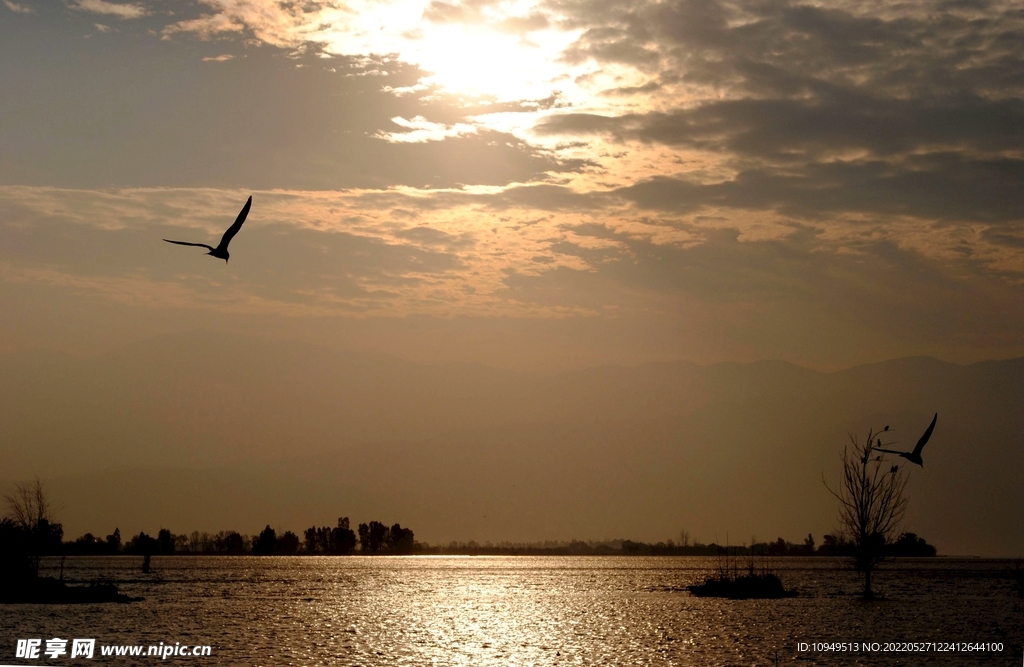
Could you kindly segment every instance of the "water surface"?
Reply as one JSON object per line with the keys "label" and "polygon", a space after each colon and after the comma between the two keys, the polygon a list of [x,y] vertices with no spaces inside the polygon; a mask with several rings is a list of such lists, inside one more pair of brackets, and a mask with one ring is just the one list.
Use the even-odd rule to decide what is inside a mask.
{"label": "water surface", "polygon": [[[1010,561],[970,559],[903,559],[886,564],[875,576],[876,587],[887,599],[869,604],[857,599],[859,580],[835,558],[773,558],[766,564],[801,595],[793,599],[737,601],[695,598],[682,589],[715,571],[716,559],[678,557],[154,557],[150,574],[140,572],[141,557],[68,557],[64,577],[72,582],[105,579],[146,600],[128,605],[0,605],[0,661],[13,664],[16,638],[92,637],[100,644],[206,644],[213,647],[212,658],[94,658],[94,662],[125,664],[310,665],[762,665],[781,664],[820,665],[1021,665],[1024,640],[1024,602],[1013,592]],[[890,642],[1002,642],[1003,652],[971,652],[799,651],[799,642]],[[41,659],[23,664],[77,664],[89,661]]]}

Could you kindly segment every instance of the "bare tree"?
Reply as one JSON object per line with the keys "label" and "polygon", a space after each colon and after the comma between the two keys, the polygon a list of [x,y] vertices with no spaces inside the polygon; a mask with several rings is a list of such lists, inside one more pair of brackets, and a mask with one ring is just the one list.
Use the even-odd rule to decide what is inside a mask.
{"label": "bare tree", "polygon": [[34,531],[44,520],[48,523],[52,522],[52,509],[40,480],[36,478],[33,482],[28,482],[16,484],[14,493],[3,495],[8,507],[8,515],[15,525],[25,530]]}
{"label": "bare tree", "polygon": [[13,493],[3,495],[8,507],[8,520],[21,535],[19,539],[24,549],[23,557],[29,573],[33,577],[37,576],[41,555],[60,552],[63,533],[61,524],[53,521],[52,508],[40,480],[36,478],[33,482],[29,482],[17,484]]}
{"label": "bare tree", "polygon": [[859,444],[854,435],[850,434],[852,448],[843,448],[843,477],[839,486],[834,489],[823,479],[826,487],[839,501],[839,520],[843,537],[848,540],[853,550],[854,568],[864,575],[864,598],[872,599],[871,575],[876,566],[885,559],[886,547],[894,541],[898,534],[908,501],[904,494],[908,474],[899,466],[892,466],[880,455],[872,457],[873,444],[879,434],[870,430],[864,444]]}

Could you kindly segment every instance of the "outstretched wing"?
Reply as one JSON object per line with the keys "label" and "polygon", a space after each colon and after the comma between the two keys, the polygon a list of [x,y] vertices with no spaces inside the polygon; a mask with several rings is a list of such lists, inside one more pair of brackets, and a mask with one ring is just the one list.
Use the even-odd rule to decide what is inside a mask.
{"label": "outstretched wing", "polygon": [[250,196],[235,221],[224,233],[217,249],[220,251],[226,251],[228,245],[234,236],[238,233],[248,214],[252,203],[252,197]]}
{"label": "outstretched wing", "polygon": [[919,456],[921,451],[930,438],[937,421],[937,414],[936,412],[930,425],[917,443],[913,452],[914,454]]}
{"label": "outstretched wing", "polygon": [[175,244],[190,246],[194,246],[207,248],[211,251],[215,250],[213,247],[206,244],[200,243],[196,243],[177,241],[167,239],[163,239],[164,241]]}
{"label": "outstretched wing", "polygon": [[879,451],[882,452],[895,454],[900,455],[905,455],[909,453],[907,452],[903,452],[892,450],[877,448],[871,448],[875,451]]}

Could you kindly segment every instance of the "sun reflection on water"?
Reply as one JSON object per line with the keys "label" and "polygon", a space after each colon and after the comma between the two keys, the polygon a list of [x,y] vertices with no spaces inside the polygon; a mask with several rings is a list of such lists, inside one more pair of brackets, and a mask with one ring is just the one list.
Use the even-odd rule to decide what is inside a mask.
{"label": "sun reflection on water", "polygon": [[[140,577],[136,558],[72,558],[66,569],[74,581],[105,576],[146,601],[129,605],[70,605],[54,616],[45,605],[26,605],[9,614],[0,606],[0,660],[8,638],[40,636],[95,636],[100,643],[154,644],[170,639],[212,645],[217,665],[463,665],[504,667],[510,665],[702,665],[771,664],[775,648],[790,663],[796,658],[795,641],[834,639],[838,635],[885,640],[930,640],[935,634],[1020,646],[1024,638],[1017,595],[1010,592],[1010,562],[951,561],[901,566],[878,576],[878,584],[900,604],[862,605],[851,592],[858,590],[858,578],[828,559],[783,559],[775,569],[784,581],[802,591],[799,599],[734,601],[694,598],[680,589],[714,570],[714,559],[618,557],[297,557],[293,558],[155,557],[153,574]],[[993,654],[928,655],[931,665],[993,664]],[[832,655],[827,664],[866,664],[860,655]]]}

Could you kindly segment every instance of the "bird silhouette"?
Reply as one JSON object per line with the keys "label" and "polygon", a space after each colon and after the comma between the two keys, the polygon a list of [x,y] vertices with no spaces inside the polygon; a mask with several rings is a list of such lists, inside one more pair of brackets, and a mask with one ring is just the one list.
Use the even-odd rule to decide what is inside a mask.
{"label": "bird silhouette", "polygon": [[931,423],[916,445],[912,452],[901,452],[887,449],[875,448],[876,451],[896,454],[906,459],[911,462],[923,467],[923,461],[921,456],[921,452],[923,448],[927,443],[932,433],[937,421],[937,412]]}
{"label": "bird silhouette", "polygon": [[228,246],[230,242],[240,229],[248,214],[252,203],[252,197],[250,196],[234,222],[224,233],[219,244],[216,248],[203,243],[195,243],[162,239],[167,242],[182,245],[203,247],[210,250],[207,254],[225,260],[226,264],[230,256],[228,250]]}

